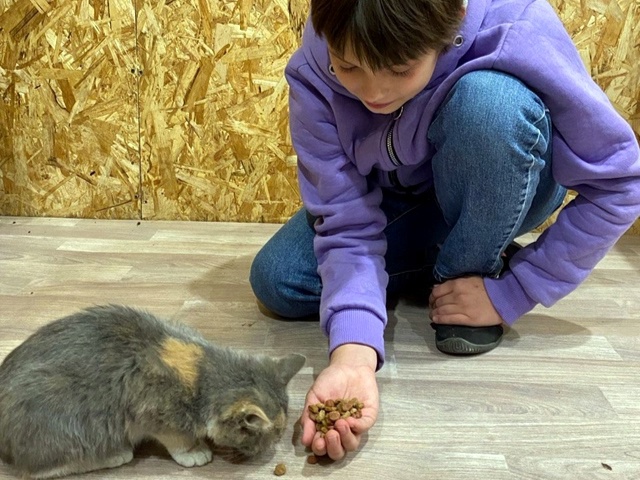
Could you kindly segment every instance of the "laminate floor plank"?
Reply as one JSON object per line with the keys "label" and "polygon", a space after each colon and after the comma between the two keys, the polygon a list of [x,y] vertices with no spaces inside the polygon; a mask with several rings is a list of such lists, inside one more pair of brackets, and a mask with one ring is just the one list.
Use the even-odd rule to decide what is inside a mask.
{"label": "laminate floor plank", "polygon": [[[378,374],[381,397],[380,420],[364,439],[361,450],[340,461],[308,466],[295,421],[300,414],[308,388],[327,363],[327,341],[315,320],[287,321],[268,313],[257,303],[248,281],[251,262],[257,251],[282,225],[164,221],[150,222],[14,217],[0,217],[0,361],[39,327],[55,319],[96,304],[117,303],[146,309],[160,316],[188,324],[219,344],[275,355],[298,351],[308,357],[305,366],[289,385],[290,411],[287,431],[272,453],[238,464],[219,454],[210,465],[189,469],[177,466],[157,444],[141,445],[132,464],[75,477],[79,479],[270,479],[276,463],[284,462],[288,469],[285,479],[320,478],[414,480],[566,480],[611,479],[640,480],[640,237],[623,237],[580,288],[550,309],[538,307],[508,329],[501,345],[492,352],[473,358],[448,357],[437,352],[424,298],[390,300],[389,321],[385,334],[386,364]],[[0,480],[15,479],[9,469],[0,463]],[[535,239],[534,234],[519,238],[524,245]]]}

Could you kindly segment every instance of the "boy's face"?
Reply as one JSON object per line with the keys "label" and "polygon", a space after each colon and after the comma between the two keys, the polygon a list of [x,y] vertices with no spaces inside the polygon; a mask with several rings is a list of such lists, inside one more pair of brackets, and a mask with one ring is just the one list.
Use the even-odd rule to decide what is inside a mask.
{"label": "boy's face", "polygon": [[430,80],[436,65],[438,55],[437,51],[431,51],[419,58],[404,65],[400,65],[374,72],[366,65],[361,64],[348,46],[342,56],[329,48],[330,60],[338,80],[347,90],[361,100],[364,105],[373,113],[382,114],[391,114],[425,88]]}

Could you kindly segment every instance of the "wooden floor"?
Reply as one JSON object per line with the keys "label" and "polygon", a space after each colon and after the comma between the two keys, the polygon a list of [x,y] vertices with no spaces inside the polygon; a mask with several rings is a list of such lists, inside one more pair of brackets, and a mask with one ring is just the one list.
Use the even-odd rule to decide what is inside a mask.
{"label": "wooden floor", "polygon": [[[219,343],[274,354],[302,352],[309,360],[290,385],[291,406],[288,430],[272,456],[237,465],[218,457],[208,466],[191,469],[181,468],[159,450],[143,450],[130,465],[75,478],[100,479],[167,479],[171,478],[270,479],[276,463],[284,462],[288,469],[285,479],[334,477],[344,479],[435,479],[440,480],[565,479],[640,479],[640,238],[625,238],[616,246],[582,287],[551,309],[539,308],[519,321],[496,350],[475,358],[453,358],[437,353],[425,308],[402,301],[389,312],[386,366],[378,373],[382,401],[380,418],[360,451],[339,462],[321,465],[306,465],[306,451],[298,442],[293,425],[301,410],[307,389],[326,363],[326,341],[315,322],[285,322],[268,316],[258,308],[247,279],[252,257],[280,225],[44,219],[0,217],[0,359],[42,324],[90,305],[111,302],[146,308],[159,315],[184,321]],[[7,468],[0,464],[0,479],[12,478]]]}

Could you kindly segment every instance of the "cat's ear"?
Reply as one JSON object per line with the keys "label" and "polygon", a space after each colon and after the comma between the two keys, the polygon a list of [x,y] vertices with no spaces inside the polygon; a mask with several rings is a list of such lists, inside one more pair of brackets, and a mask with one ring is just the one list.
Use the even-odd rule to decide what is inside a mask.
{"label": "cat's ear", "polygon": [[247,400],[239,400],[233,404],[223,413],[222,418],[223,422],[231,422],[240,427],[248,429],[250,431],[263,431],[268,429],[272,426],[272,421],[268,417],[261,407]]}
{"label": "cat's ear", "polygon": [[286,356],[276,359],[276,363],[278,379],[282,382],[283,385],[287,385],[292,378],[298,373],[305,363],[306,359],[303,355],[297,354],[290,354]]}
{"label": "cat's ear", "polygon": [[243,426],[254,431],[263,431],[268,429],[271,427],[272,423],[264,412],[259,406],[252,404],[246,404],[242,407],[241,411]]}

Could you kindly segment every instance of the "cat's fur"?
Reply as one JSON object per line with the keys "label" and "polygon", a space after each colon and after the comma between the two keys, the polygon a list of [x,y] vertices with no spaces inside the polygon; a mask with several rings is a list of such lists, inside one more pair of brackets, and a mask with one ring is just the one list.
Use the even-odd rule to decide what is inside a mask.
{"label": "cat's fur", "polygon": [[119,466],[132,460],[134,446],[145,438],[155,439],[164,445],[175,461],[184,466],[202,465],[212,460],[212,453],[204,439],[210,439],[217,445],[232,448],[247,456],[258,454],[272,446],[281,436],[285,427],[288,402],[287,384],[303,365],[305,357],[295,354],[276,359],[213,345],[191,328],[163,321],[149,313],[122,306],[109,305],[91,308],[45,325],[9,354],[0,367],[0,458],[26,478],[47,478]]}

